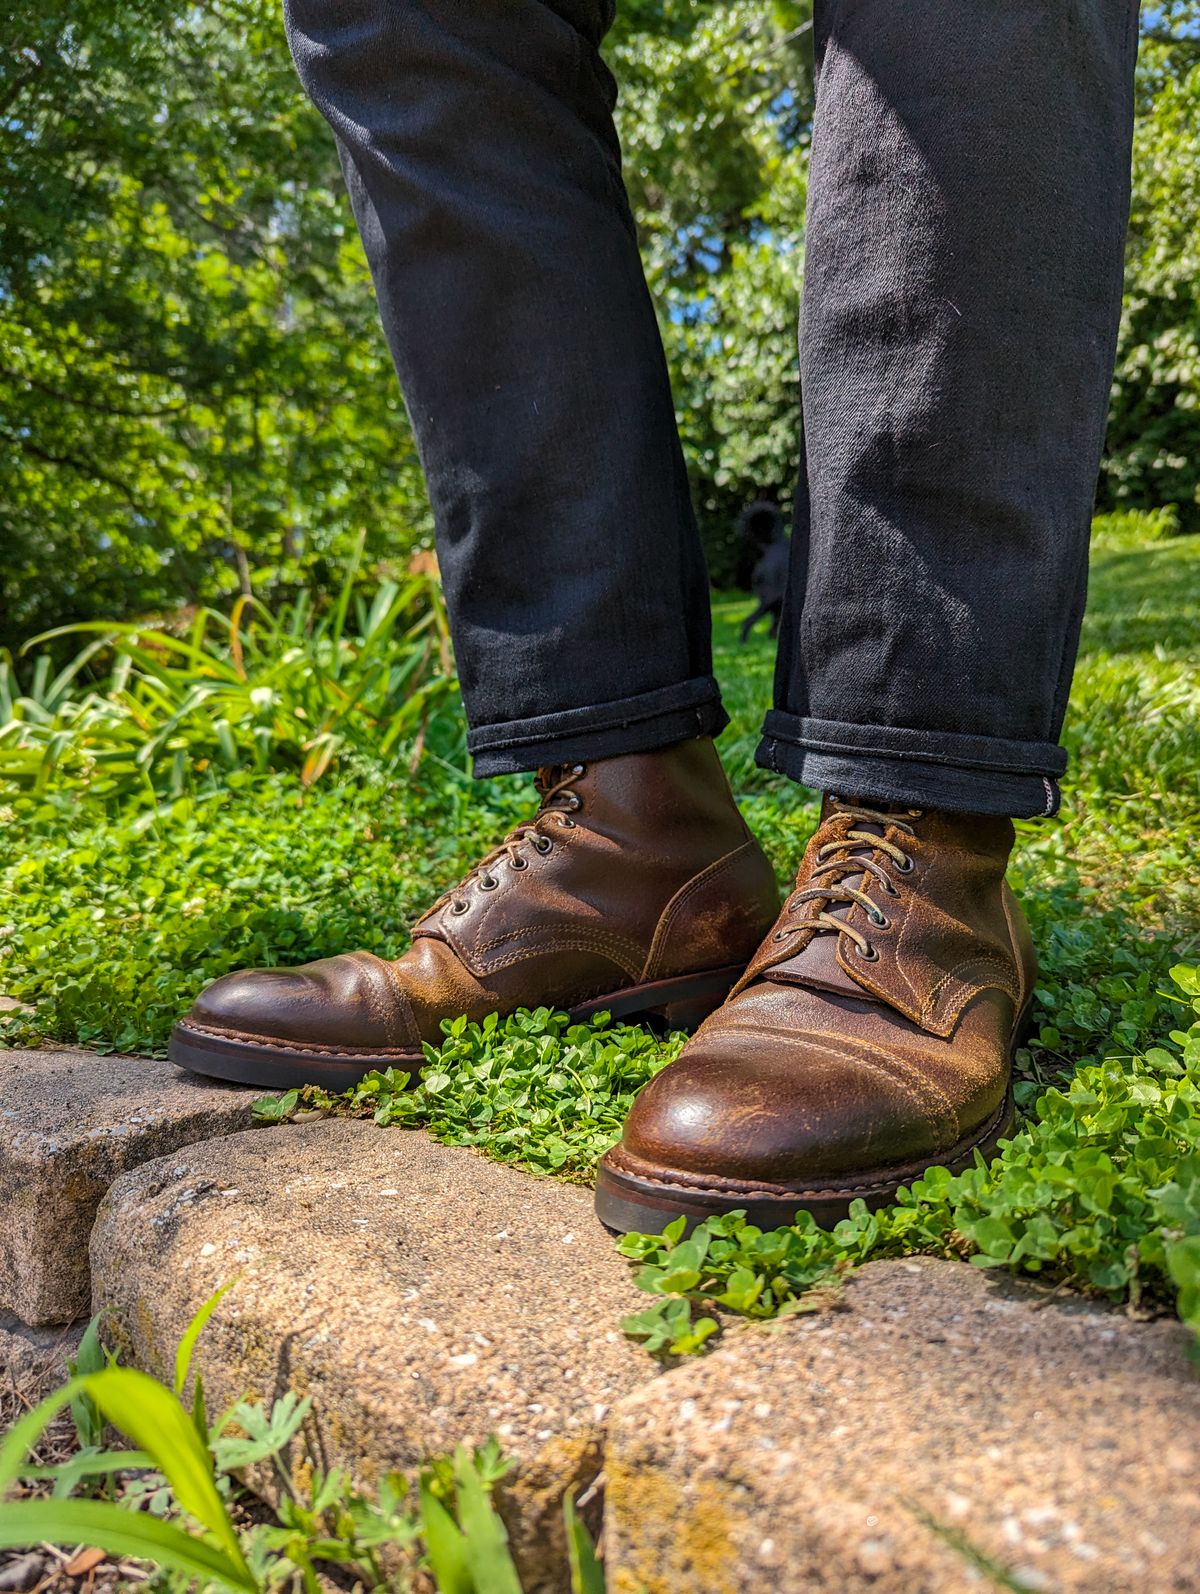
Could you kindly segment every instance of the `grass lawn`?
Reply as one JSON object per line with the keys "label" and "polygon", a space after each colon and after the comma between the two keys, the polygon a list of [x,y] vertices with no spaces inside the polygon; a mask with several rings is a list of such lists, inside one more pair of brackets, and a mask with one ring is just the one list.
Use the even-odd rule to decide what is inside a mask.
{"label": "grass lawn", "polygon": [[[949,1186],[929,1183],[895,1214],[862,1220],[831,1240],[798,1228],[770,1254],[735,1227],[707,1235],[710,1296],[737,1309],[767,1312],[839,1263],[888,1250],[973,1251],[993,1262],[1041,1270],[1115,1297],[1172,1300],[1200,1327],[1200,1024],[1187,1031],[1191,1004],[1169,970],[1198,961],[1200,913],[1200,538],[1137,541],[1128,536],[1094,548],[1091,597],[1067,731],[1072,760],[1061,817],[1022,825],[1012,875],[1032,920],[1042,959],[1034,1040],[1019,1060],[1018,1100],[1028,1115],[1026,1133],[993,1175],[971,1170]],[[239,965],[302,961],[358,946],[395,955],[419,909],[534,804],[528,781],[475,784],[449,762],[427,757],[414,776],[388,775],[361,750],[305,790],[294,773],[234,771],[173,799],[142,791],[116,805],[72,781],[50,779],[40,792],[0,786],[0,991],[23,1005],[3,1022],[9,1046],[53,1039],[124,1051],[161,1051],[174,1019],[204,982]],[[585,1181],[639,1087],[680,1045],[636,1028],[574,1027],[544,1012],[482,1029],[458,1023],[421,1083],[377,1077],[340,1109],[373,1112],[382,1123],[424,1123],[438,1136],[556,1176]],[[721,743],[739,801],[787,881],[816,816],[816,797],[754,767],[759,718],[769,701],[773,648],[763,631],[743,648],[736,633],[748,600],[721,599],[715,610],[716,666],[733,720]],[[657,1302],[645,1335],[650,1342],[692,1349],[694,1300],[673,1295],[673,1323]],[[651,1284],[671,1269],[663,1242],[631,1242]]]}

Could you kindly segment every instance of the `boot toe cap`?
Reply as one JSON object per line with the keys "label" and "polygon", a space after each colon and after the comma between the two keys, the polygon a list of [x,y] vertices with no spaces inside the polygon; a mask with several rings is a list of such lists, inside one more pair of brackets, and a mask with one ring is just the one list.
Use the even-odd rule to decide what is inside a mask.
{"label": "boot toe cap", "polygon": [[749,1186],[802,1188],[869,1176],[870,1171],[936,1158],[960,1134],[958,1114],[951,1103],[900,1056],[891,1056],[843,1034],[814,1032],[789,1033],[757,1026],[714,1022],[677,1061],[643,1088],[629,1116],[621,1149],[642,1163],[708,1180],[728,1179]]}
{"label": "boot toe cap", "polygon": [[242,1037],[330,1047],[383,1049],[405,1045],[413,1040],[411,1014],[405,997],[390,978],[389,966],[369,954],[355,952],[293,968],[240,970],[220,977],[199,994],[185,1023]]}

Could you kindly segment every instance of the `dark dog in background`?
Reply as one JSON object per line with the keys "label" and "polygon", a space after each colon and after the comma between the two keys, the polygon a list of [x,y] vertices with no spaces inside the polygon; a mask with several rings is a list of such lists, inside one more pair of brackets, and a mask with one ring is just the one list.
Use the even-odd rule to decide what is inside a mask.
{"label": "dark dog in background", "polygon": [[739,537],[755,558],[750,583],[751,590],[758,601],[757,607],[743,622],[740,635],[742,644],[746,643],[753,628],[763,617],[770,616],[770,638],[777,637],[786,587],[789,561],[789,542],[782,513],[778,506],[766,501],[756,501],[745,507],[739,516],[738,529]]}

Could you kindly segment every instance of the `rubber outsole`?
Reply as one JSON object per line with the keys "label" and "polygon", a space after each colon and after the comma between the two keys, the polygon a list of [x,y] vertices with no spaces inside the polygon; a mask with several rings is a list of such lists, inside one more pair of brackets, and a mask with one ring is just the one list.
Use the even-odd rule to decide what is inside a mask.
{"label": "rubber outsole", "polygon": [[[417,1074],[426,1064],[420,1048],[362,1049],[306,1048],[303,1043],[223,1031],[214,1026],[194,1024],[186,1018],[175,1024],[168,1047],[168,1059],[179,1067],[202,1076],[271,1089],[288,1089],[310,1084],[336,1091],[345,1090],[373,1071],[391,1067]],[[573,1020],[582,1021],[601,1011],[608,1011],[616,1021],[646,1020],[667,1028],[691,1030],[722,1003],[744,966],[739,965],[653,982],[597,997],[569,1010]]]}
{"label": "rubber outsole", "polygon": [[707,1188],[667,1169],[642,1174],[622,1164],[619,1147],[608,1153],[598,1167],[595,1195],[596,1217],[613,1233],[659,1233],[680,1215],[686,1218],[688,1231],[707,1218],[742,1209],[750,1222],[767,1230],[793,1223],[799,1211],[808,1211],[820,1227],[829,1228],[847,1216],[852,1202],[862,1199],[870,1209],[888,1204],[902,1185],[910,1185],[935,1163],[957,1173],[972,1164],[976,1149],[986,1158],[994,1154],[999,1142],[1011,1132],[1014,1110],[1009,1094],[991,1121],[940,1156],[928,1157],[907,1165],[864,1170],[850,1182],[811,1183],[803,1187],[740,1185],[729,1179]]}

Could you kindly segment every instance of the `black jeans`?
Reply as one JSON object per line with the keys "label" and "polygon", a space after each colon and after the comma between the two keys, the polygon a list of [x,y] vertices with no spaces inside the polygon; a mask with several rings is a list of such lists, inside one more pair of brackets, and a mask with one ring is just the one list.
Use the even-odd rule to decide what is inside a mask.
{"label": "black jeans", "polygon": [[[1114,356],[1128,199],[1137,0],[817,0],[818,89],[808,213],[801,356],[806,445],[775,691],[758,760],[812,787],[923,805],[1022,816],[1054,812],[1065,756],[1058,744],[1085,597],[1088,532]],[[707,585],[657,325],[641,269],[612,119],[616,87],[597,50],[613,13],[607,0],[287,0],[288,33],[303,82],[333,127],[430,491],[477,774],[639,751],[720,729],[726,721],[712,671]]]}

